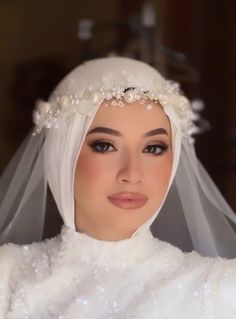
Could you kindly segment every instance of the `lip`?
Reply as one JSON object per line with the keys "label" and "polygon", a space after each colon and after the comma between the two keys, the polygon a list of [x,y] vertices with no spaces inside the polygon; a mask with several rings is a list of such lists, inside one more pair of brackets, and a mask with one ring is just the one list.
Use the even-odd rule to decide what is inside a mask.
{"label": "lip", "polygon": [[148,197],[143,194],[135,192],[119,192],[121,193],[117,193],[110,196],[108,196],[108,198],[111,202],[111,203],[117,207],[124,209],[137,209],[143,207],[146,203],[148,199]]}

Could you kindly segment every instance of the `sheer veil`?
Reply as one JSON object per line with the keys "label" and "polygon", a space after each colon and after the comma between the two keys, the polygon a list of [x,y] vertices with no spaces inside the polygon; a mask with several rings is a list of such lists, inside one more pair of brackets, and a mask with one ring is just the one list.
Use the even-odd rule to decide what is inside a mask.
{"label": "sheer veil", "polygon": [[169,192],[163,208],[152,225],[152,230],[154,235],[179,247],[185,251],[195,250],[204,256],[210,256],[214,257],[218,256],[230,258],[236,257],[236,234],[233,225],[236,225],[236,216],[221,194],[216,186],[196,156],[193,146],[186,141],[182,143],[180,159],[174,181]]}
{"label": "sheer veil", "polygon": [[[34,134],[30,133],[4,172],[0,180],[0,244],[11,242],[23,244],[42,240],[44,224],[47,207],[46,202],[49,185],[64,223],[69,227],[75,229],[74,220],[74,205],[73,192],[75,164],[85,135],[101,102],[105,99],[117,98],[118,103],[113,107],[121,107],[120,101],[124,98],[131,102],[134,95],[136,99],[151,99],[159,101],[171,122],[174,147],[174,163],[168,192],[162,206],[133,236],[151,226],[154,236],[167,241],[179,247],[185,251],[195,250],[205,256],[236,257],[236,235],[232,225],[236,224],[236,217],[197,158],[188,125],[193,118],[188,101],[176,88],[176,84],[167,82],[156,70],[141,62],[125,58],[114,57],[94,60],[84,64],[73,71],[62,81],[53,93],[48,102],[40,102],[33,117],[36,127]],[[132,94],[124,96],[125,88],[133,88]]]}
{"label": "sheer veil", "polygon": [[42,237],[44,225],[45,211],[47,188],[47,182],[43,173],[44,169],[44,148],[45,132],[33,137],[31,131],[3,173],[0,180],[0,244],[9,242],[13,242],[21,244],[40,240]]}

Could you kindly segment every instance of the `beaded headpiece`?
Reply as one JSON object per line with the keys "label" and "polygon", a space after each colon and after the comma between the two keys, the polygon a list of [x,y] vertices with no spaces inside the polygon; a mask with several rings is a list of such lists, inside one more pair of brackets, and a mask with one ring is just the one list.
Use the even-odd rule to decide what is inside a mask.
{"label": "beaded headpiece", "polygon": [[189,136],[198,130],[193,121],[198,117],[190,102],[182,93],[178,83],[166,80],[153,68],[142,62],[126,58],[116,57],[109,58],[97,59],[84,63],[69,74],[59,85],[53,93],[48,102],[38,101],[33,115],[33,119],[35,124],[35,133],[39,133],[44,128],[48,129],[58,126],[58,119],[64,118],[67,121],[76,114],[91,116],[96,108],[104,101],[109,101],[109,105],[116,107],[122,107],[127,103],[132,103],[137,102],[145,106],[150,111],[155,103],[161,105],[166,113],[168,114],[170,110],[175,113],[184,136]]}

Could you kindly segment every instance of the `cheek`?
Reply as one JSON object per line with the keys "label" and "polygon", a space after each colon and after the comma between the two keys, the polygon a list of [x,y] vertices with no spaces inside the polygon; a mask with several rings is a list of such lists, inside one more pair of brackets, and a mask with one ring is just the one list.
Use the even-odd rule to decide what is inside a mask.
{"label": "cheek", "polygon": [[76,178],[84,178],[86,175],[86,178],[95,178],[98,176],[100,169],[88,156],[81,156],[78,160],[76,167]]}
{"label": "cheek", "polygon": [[76,165],[75,180],[75,189],[77,194],[78,190],[82,191],[83,189],[90,188],[93,184],[94,181],[98,178],[99,178],[99,173],[100,169],[95,165],[94,166],[92,162],[88,157],[84,156],[80,156],[78,160]]}
{"label": "cheek", "polygon": [[172,160],[170,156],[167,157],[162,159],[161,159],[158,165],[153,165],[152,169],[150,170],[149,179],[150,183],[148,184],[151,186],[152,192],[156,193],[157,191],[160,196],[164,195],[168,187],[170,177],[172,168]]}
{"label": "cheek", "polygon": [[106,165],[105,161],[101,157],[86,153],[85,154],[81,153],[79,158],[77,162],[75,176],[75,191],[77,194],[79,189],[81,193],[88,191],[93,192],[94,188],[97,194],[100,189],[106,186],[106,181],[108,181],[111,175],[111,171]]}

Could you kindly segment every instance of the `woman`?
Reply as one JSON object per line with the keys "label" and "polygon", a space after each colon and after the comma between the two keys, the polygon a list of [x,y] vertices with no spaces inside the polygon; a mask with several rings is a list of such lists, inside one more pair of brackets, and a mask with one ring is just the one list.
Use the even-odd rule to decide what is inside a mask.
{"label": "woman", "polygon": [[[1,242],[13,241],[24,242],[40,239],[45,211],[45,201],[48,183],[64,222],[60,235],[49,240],[22,246],[10,244],[1,247],[1,287],[0,312],[2,318],[205,318],[235,318],[236,312],[234,297],[236,290],[236,261],[213,257],[219,256],[236,257],[236,245],[235,234],[224,215],[236,222],[235,217],[198,161],[194,152],[192,134],[196,129],[193,122],[195,116],[187,99],[180,93],[176,84],[165,81],[156,70],[141,62],[119,57],[100,59],[88,62],[77,68],[60,83],[48,102],[39,101],[34,115],[35,129],[34,136],[29,138],[5,173],[1,182],[7,190],[1,208]],[[149,228],[160,237],[161,227],[169,221],[173,229],[166,226],[163,232],[173,243],[189,250],[194,247],[198,252],[185,253],[175,246],[154,237]],[[174,231],[181,228],[181,234]]]}

